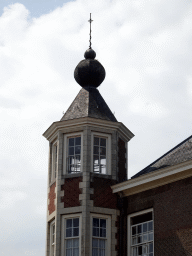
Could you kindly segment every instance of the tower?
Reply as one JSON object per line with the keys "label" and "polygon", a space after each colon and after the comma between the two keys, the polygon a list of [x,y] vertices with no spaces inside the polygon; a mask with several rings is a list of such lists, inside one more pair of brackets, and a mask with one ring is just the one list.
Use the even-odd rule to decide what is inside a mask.
{"label": "tower", "polygon": [[117,195],[112,193],[111,186],[127,179],[127,143],[134,135],[122,123],[118,122],[99,92],[97,88],[103,81],[105,77],[105,69],[95,58],[97,53],[91,48],[91,41],[90,46],[84,55],[85,59],[80,62],[75,69],[74,75],[75,79],[82,88],[60,121],[54,123],[47,129],[43,135],[49,142],[49,160],[48,183],[47,224],[46,256],[86,256],[90,255],[97,256],[101,255],[104,256],[117,255],[118,245],[118,237],[117,233],[119,212],[117,202]]}

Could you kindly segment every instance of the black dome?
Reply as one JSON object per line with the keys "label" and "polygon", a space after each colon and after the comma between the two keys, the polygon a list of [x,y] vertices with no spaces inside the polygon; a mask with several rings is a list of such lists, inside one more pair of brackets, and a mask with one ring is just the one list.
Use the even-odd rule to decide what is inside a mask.
{"label": "black dome", "polygon": [[92,49],[88,49],[85,53],[84,55],[86,59],[85,59],[81,61],[80,62],[75,69],[74,73],[74,77],[77,83],[81,85],[83,87],[97,87],[102,83],[105,78],[105,70],[104,68],[99,61],[95,60],[96,53]]}

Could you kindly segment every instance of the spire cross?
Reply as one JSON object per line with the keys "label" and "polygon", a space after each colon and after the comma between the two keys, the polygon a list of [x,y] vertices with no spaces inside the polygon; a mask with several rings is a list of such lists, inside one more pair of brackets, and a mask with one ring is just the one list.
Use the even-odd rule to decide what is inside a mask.
{"label": "spire cross", "polygon": [[93,21],[91,18],[91,12],[90,14],[90,19],[88,21],[90,24],[90,35],[89,33],[90,37],[89,43],[90,41],[89,49],[91,49],[91,43],[92,45],[91,41],[91,37],[92,39],[91,34],[91,24]]}

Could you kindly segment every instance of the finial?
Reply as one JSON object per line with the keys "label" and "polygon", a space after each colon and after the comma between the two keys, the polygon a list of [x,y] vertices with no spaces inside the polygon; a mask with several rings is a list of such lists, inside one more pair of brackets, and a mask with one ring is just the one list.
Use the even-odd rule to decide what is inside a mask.
{"label": "finial", "polygon": [[91,49],[91,43],[92,45],[91,41],[91,37],[92,39],[91,34],[91,22],[93,22],[93,20],[91,18],[91,12],[90,15],[90,19],[88,21],[90,24],[90,35],[89,33],[90,37],[89,43],[90,41],[89,49]]}

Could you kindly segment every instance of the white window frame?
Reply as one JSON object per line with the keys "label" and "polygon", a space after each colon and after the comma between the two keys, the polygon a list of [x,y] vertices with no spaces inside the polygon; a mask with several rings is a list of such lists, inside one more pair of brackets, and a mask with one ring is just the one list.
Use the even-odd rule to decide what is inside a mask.
{"label": "white window frame", "polygon": [[[56,235],[56,231],[55,220],[53,220],[50,224],[50,251],[49,255],[51,256],[55,256],[55,248],[56,248],[55,244],[56,240],[55,241],[56,238],[55,233]],[[54,241],[54,250],[53,247],[53,226],[55,226]]]}
{"label": "white window frame", "polygon": [[132,240],[131,233],[131,218],[135,217],[136,216],[142,215],[147,213],[152,212],[153,226],[153,256],[154,256],[154,217],[153,208],[152,208],[145,210],[141,211],[128,215],[127,220],[127,231],[128,243],[127,250],[128,256],[131,256],[131,238]]}
{"label": "white window frame", "polygon": [[[57,171],[58,167],[58,143],[57,141],[53,143],[52,142],[51,155],[51,181],[52,183],[55,179],[56,180]],[[57,147],[57,159],[55,159],[55,147]]]}
{"label": "white window frame", "polygon": [[93,237],[92,233],[93,227],[93,218],[107,219],[106,220],[106,251],[105,256],[111,256],[111,216],[107,215],[100,214],[96,214],[92,213],[91,215],[90,213],[90,238],[91,236],[90,245],[90,256],[92,256],[92,241]]}
{"label": "white window frame", "polygon": [[[63,174],[68,174],[67,169],[67,165],[68,149],[68,138],[72,137],[75,136],[73,137],[80,136],[81,138],[81,163],[80,172],[82,172],[83,168],[83,132],[77,132],[79,133],[75,133],[65,134],[64,137],[64,150],[63,165],[64,166],[63,170]],[[69,174],[73,174],[75,173],[71,173]]]}
{"label": "white window frame", "polygon": [[71,214],[69,215],[62,215],[62,222],[61,239],[61,254],[62,256],[66,256],[65,244],[66,238],[65,240],[66,234],[66,220],[68,219],[75,218],[79,218],[79,256],[81,255],[81,237],[82,221],[82,215],[80,214]]}
{"label": "white window frame", "polygon": [[[94,140],[94,136],[98,137],[102,138],[100,137],[106,138],[106,175],[112,175],[111,174],[111,135],[109,134],[104,133],[92,132],[91,135],[91,172],[95,173],[94,172],[93,161],[93,154]],[[105,175],[105,174],[100,173],[102,174],[100,175]]]}

